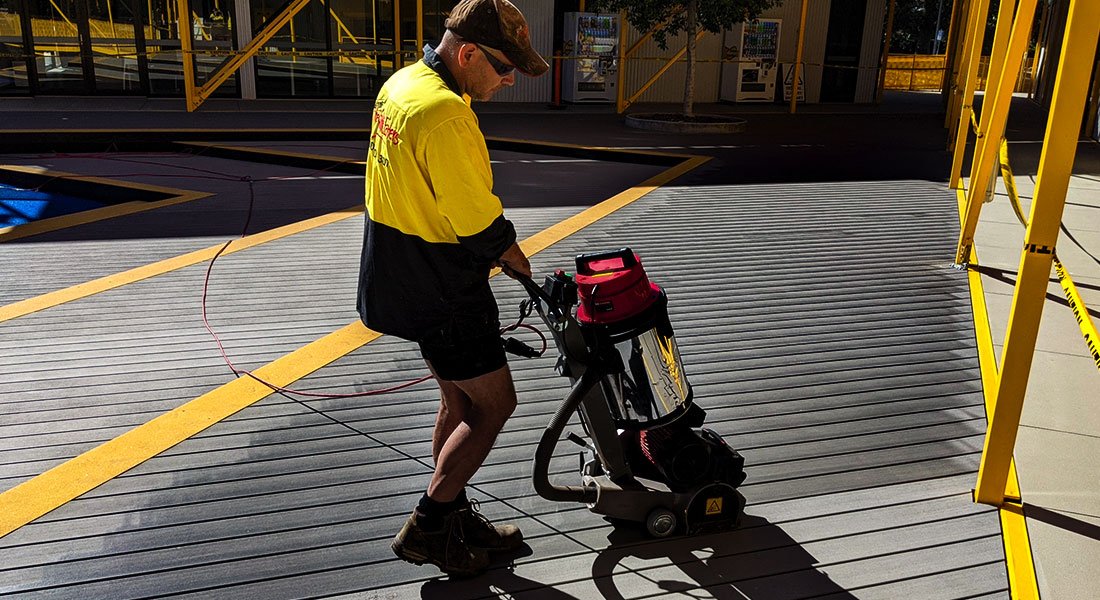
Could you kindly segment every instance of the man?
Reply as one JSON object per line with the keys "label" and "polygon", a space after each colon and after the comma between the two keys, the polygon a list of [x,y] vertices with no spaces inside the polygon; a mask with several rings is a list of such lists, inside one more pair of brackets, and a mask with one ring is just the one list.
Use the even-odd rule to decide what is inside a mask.
{"label": "man", "polygon": [[516,243],[515,227],[503,217],[502,204],[492,192],[493,183],[487,148],[469,101],[490,99],[501,88],[515,84],[515,69],[532,77],[545,73],[549,66],[531,47],[526,21],[518,9],[506,0],[462,0],[450,13],[443,38],[435,49],[426,45],[424,60],[394,73],[381,89],[376,100],[366,171],[366,226],[359,285],[358,309],[364,324],[377,331],[416,342],[440,388],[441,398],[432,443],[435,470],[425,494],[392,543],[392,550],[402,559],[417,564],[432,563],[451,575],[472,576],[488,568],[489,552],[516,549],[523,539],[515,525],[493,526],[466,499],[465,486],[484,461],[504,423],[516,407],[516,393],[503,350],[497,306],[487,280],[491,267],[500,266],[510,275],[531,275],[530,262]]}

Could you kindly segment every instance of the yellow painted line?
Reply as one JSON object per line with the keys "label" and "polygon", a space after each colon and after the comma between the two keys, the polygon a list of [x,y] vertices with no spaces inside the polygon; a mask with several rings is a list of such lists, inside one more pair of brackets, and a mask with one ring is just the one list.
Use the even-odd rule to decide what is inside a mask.
{"label": "yellow painted line", "polygon": [[[0,307],[0,323],[9,320],[125,285],[209,260],[216,254],[223,244],[219,244],[207,248],[146,265]],[[364,209],[360,204],[339,212],[331,213],[234,240],[222,255],[229,254],[345,219],[362,213]]]}
{"label": "yellow painted line", "polygon": [[[94,280],[0,307],[0,322],[6,321],[181,268],[209,260],[222,245],[215,246]],[[707,161],[709,157],[658,152],[618,150],[624,153],[650,154],[682,158],[686,160],[641,183],[554,226],[554,233],[541,232],[548,239],[571,234],[570,227],[580,228],[598,219]],[[348,209],[296,223],[234,241],[224,253],[228,254],[344,219],[362,212],[363,206],[356,206]],[[198,147],[223,147],[260,154],[264,153],[338,162],[348,160],[340,157],[299,153],[286,153],[243,146],[230,146],[201,142],[187,144]],[[118,182],[83,176],[85,180],[166,192],[178,190]],[[524,250],[529,253],[536,252],[551,244],[539,241],[539,235],[528,240],[536,250]],[[596,147],[554,143],[530,142],[554,147],[588,149]],[[43,172],[32,168],[17,167],[36,173]],[[603,150],[616,150],[612,148],[595,148]]]}
{"label": "yellow painted line", "polygon": [[[272,394],[269,388],[247,377],[241,377],[219,387],[122,435],[0,494],[0,538],[8,534],[243,409]],[[356,321],[254,371],[256,376],[277,386],[284,387],[367,344],[381,336]],[[617,195],[523,241],[521,245],[526,253],[532,255],[646,195],[661,185],[707,161],[710,157],[698,157],[673,167],[633,188]]]}
{"label": "yellow painted line", "polygon": [[631,188],[558,223],[527,239],[521,245],[525,253],[534,254],[631,203],[661,186],[709,161],[711,157],[702,157],[696,156],[668,169],[636,186]]}
{"label": "yellow painted line", "polygon": [[[248,377],[241,377],[219,387],[174,410],[170,411],[1,494],[0,499],[0,538],[45,514],[250,405],[272,393],[269,388]],[[369,330],[360,323],[353,323],[254,371],[256,376],[277,386],[286,386],[378,337],[378,333]]]}
{"label": "yellow painted line", "polygon": [[[1039,596],[1038,586],[1031,547],[1021,503],[1021,494],[1014,458],[1010,463],[1005,495],[1009,500],[999,507],[999,512],[1011,597],[1015,600],[1037,600]],[[996,400],[994,396],[999,382],[999,368],[995,354],[981,274],[972,267],[968,272],[968,277],[985,406],[987,415],[992,414]],[[960,189],[957,193],[960,221],[964,218],[965,192]],[[975,268],[978,264],[977,249],[972,246],[969,264]]]}
{"label": "yellow painted line", "polygon": [[[68,134],[104,134],[127,133],[167,133],[176,134],[199,133],[215,133],[224,134],[228,129],[194,128],[81,128],[75,129],[56,128],[52,129],[18,129],[0,130],[0,135],[9,134],[34,134],[39,135],[63,133]],[[317,133],[346,132],[365,133],[369,135],[371,129],[354,127],[344,128],[234,128],[227,131],[246,133],[283,132],[294,133]]]}
{"label": "yellow painted line", "polygon": [[615,153],[670,157],[685,159],[701,158],[697,155],[680,153],[673,153],[655,150],[627,149],[612,147],[583,145],[516,138],[510,138],[491,136],[487,136],[485,140],[528,144],[558,148],[580,150],[590,150]]}
{"label": "yellow painted line", "polygon": [[0,243],[116,217],[183,203],[211,196],[213,194],[201,192],[134,183],[97,177],[81,176],[69,173],[15,165],[0,165],[0,172],[11,171],[106,185],[123,188],[167,194],[172,197],[150,202],[135,201],[106,206],[101,208],[36,221],[21,225],[0,227]]}
{"label": "yellow painted line", "polygon": [[365,161],[331,156],[271,149],[260,147],[227,145],[207,142],[175,142],[180,145],[201,148],[218,148],[253,154],[261,156],[272,156],[316,160],[325,160],[337,163],[343,163],[365,165]]}
{"label": "yellow painted line", "polygon": [[1014,600],[1036,600],[1040,598],[1025,516],[1022,505],[1014,502],[1007,502],[999,509],[1011,597]]}

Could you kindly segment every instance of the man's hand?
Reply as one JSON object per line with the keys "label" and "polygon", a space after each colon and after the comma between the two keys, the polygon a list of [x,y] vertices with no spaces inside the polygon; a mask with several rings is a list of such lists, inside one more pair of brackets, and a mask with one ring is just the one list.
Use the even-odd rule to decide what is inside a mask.
{"label": "man's hand", "polygon": [[517,243],[514,243],[498,260],[496,264],[501,267],[505,274],[515,279],[517,274],[523,275],[529,278],[532,276],[531,264]]}

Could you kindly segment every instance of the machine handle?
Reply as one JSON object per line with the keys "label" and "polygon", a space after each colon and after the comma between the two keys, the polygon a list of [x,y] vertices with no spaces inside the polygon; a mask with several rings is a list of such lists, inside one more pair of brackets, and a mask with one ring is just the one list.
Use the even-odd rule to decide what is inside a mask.
{"label": "machine handle", "polygon": [[521,283],[521,284],[533,299],[544,301],[547,305],[553,308],[558,308],[556,304],[550,296],[539,286],[535,283],[533,279],[522,274],[513,272],[513,278]]}
{"label": "machine handle", "polygon": [[[587,275],[610,272],[628,269],[638,264],[636,254],[629,248],[626,247],[611,251],[578,255],[576,259],[577,273]],[[615,264],[609,268],[605,265],[598,264],[614,260],[619,259],[622,264]]]}

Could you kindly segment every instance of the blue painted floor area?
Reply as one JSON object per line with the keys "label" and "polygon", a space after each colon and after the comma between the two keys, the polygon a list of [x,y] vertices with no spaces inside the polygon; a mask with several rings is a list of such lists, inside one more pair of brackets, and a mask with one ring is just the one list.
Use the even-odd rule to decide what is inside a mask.
{"label": "blue painted floor area", "polygon": [[102,202],[71,196],[21,188],[0,183],[0,227],[16,226],[43,219],[99,208],[106,205]]}

